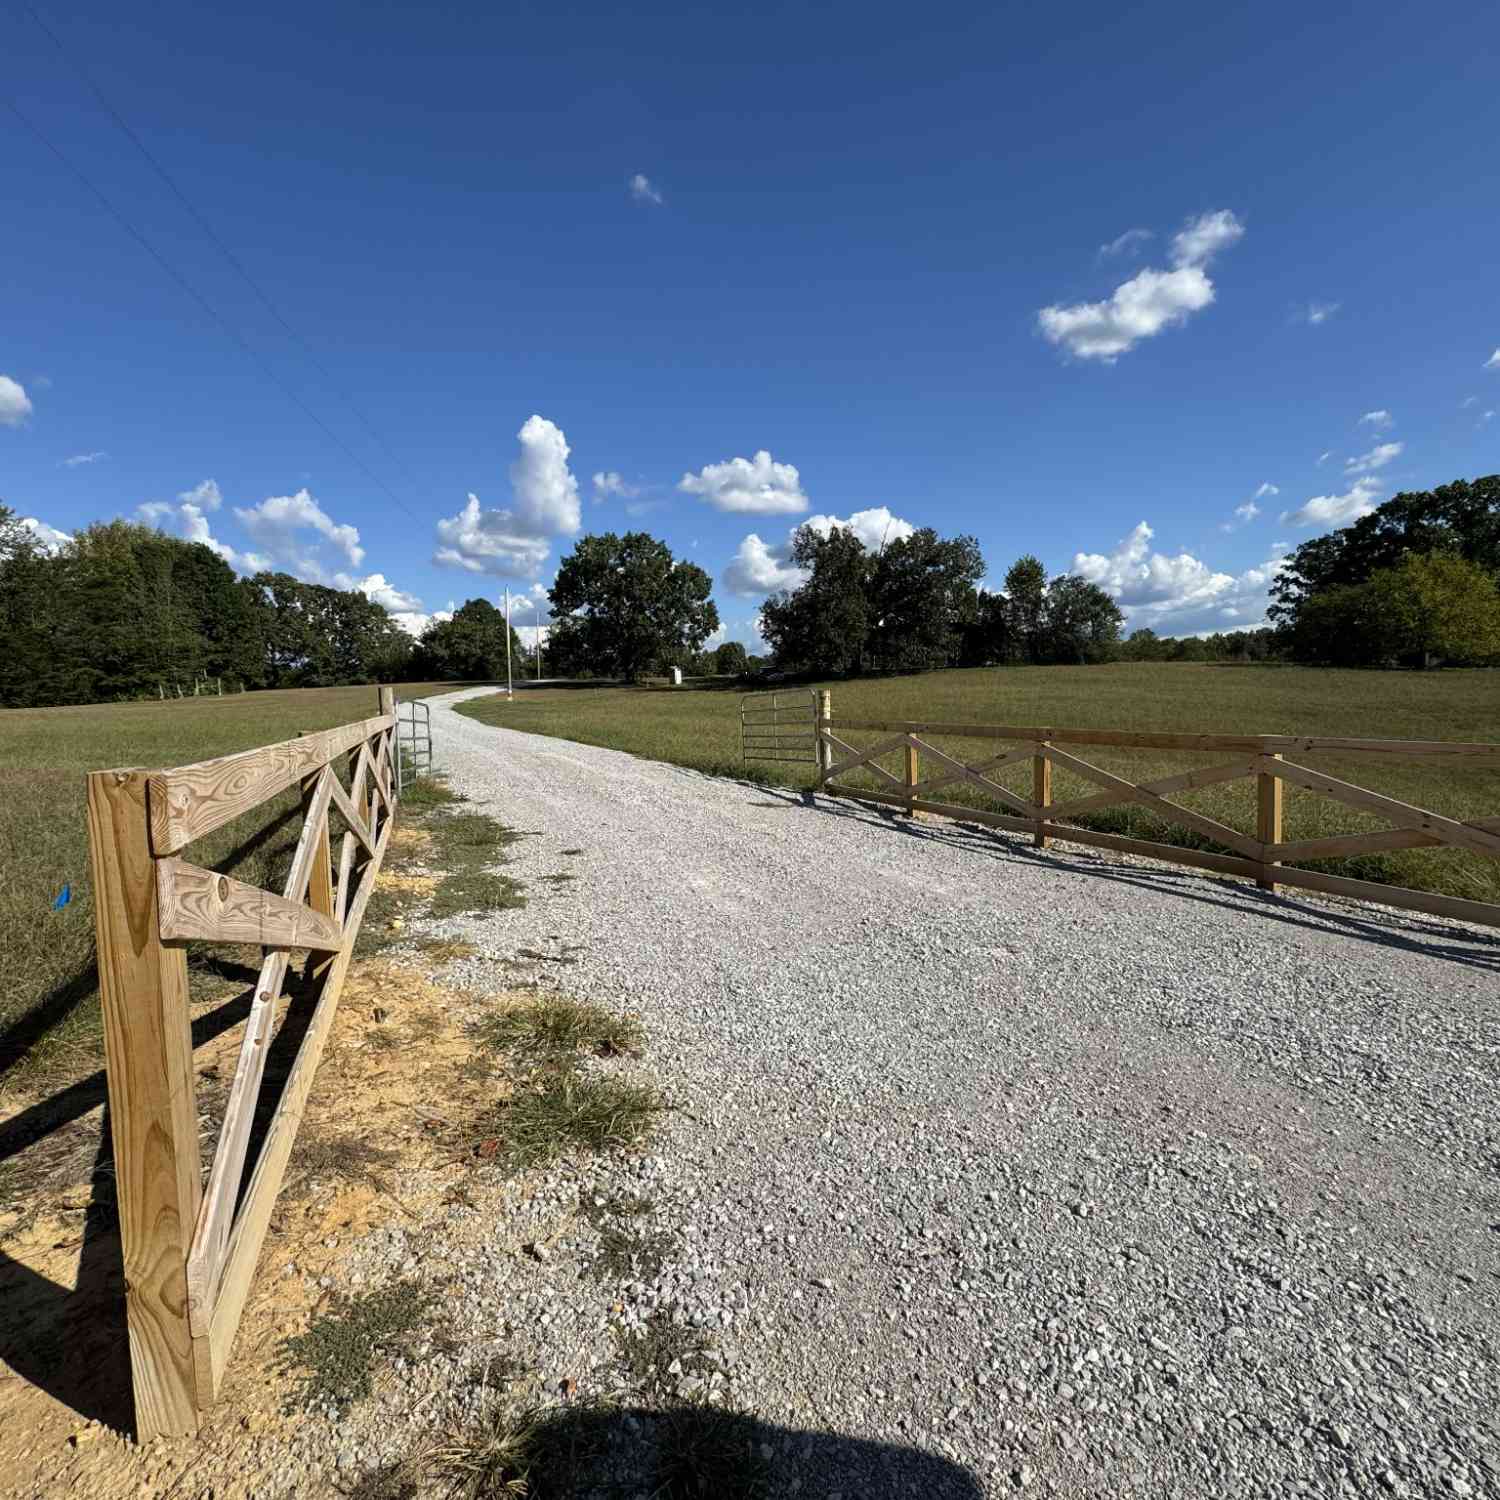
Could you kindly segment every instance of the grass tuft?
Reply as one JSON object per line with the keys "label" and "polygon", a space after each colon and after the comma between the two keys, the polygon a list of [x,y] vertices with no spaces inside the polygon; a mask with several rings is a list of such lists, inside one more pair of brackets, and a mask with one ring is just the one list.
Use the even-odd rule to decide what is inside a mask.
{"label": "grass tuft", "polygon": [[410,816],[445,809],[467,800],[448,786],[445,778],[439,775],[419,778],[407,787],[400,800],[400,810]]}
{"label": "grass tuft", "polygon": [[371,1393],[373,1368],[378,1355],[406,1352],[409,1336],[423,1320],[430,1306],[430,1295],[416,1282],[404,1280],[358,1297],[337,1296],[330,1311],[314,1320],[306,1332],[281,1341],[278,1366],[286,1373],[303,1372],[286,1405],[289,1412],[308,1407],[332,1407],[340,1411]]}
{"label": "grass tuft", "polygon": [[498,1141],[498,1151],[517,1169],[544,1165],[575,1149],[597,1152],[634,1147],[646,1139],[665,1103],[655,1089],[618,1079],[582,1077],[567,1071],[548,1075],[540,1083],[503,1100],[483,1115],[475,1127],[482,1137]]}
{"label": "grass tuft", "polygon": [[557,1066],[568,1064],[582,1056],[611,1057],[640,1055],[645,1035],[638,1021],[614,1013],[599,1005],[555,996],[513,1004],[489,1013],[477,1024],[476,1035],[492,1050],[517,1054],[527,1059]]}
{"label": "grass tuft", "polygon": [[444,876],[432,896],[430,912],[436,918],[522,908],[527,904],[524,884],[507,876],[485,871],[465,871]]}

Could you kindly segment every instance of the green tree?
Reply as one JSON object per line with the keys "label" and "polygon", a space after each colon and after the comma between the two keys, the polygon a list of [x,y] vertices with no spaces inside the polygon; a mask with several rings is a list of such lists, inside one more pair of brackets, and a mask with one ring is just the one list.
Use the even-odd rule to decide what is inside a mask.
{"label": "green tree", "polygon": [[1047,578],[1045,567],[1036,556],[1028,554],[1017,560],[1006,573],[1004,583],[1010,636],[1019,659],[1034,663],[1042,660],[1044,648],[1044,625]]}
{"label": "green tree", "polygon": [[726,641],[713,652],[714,670],[718,675],[738,677],[744,675],[748,669],[748,654],[744,645],[737,641]]}
{"label": "green tree", "polygon": [[708,575],[696,565],[675,559],[665,543],[642,531],[619,536],[613,533],[585,536],[562,561],[550,593],[554,623],[548,648],[556,670],[566,673],[600,675],[635,680],[650,672],[685,665],[719,624]]}
{"label": "green tree", "polygon": [[977,540],[970,535],[944,539],[929,527],[886,545],[870,569],[868,591],[871,626],[868,654],[872,664],[891,671],[923,671],[953,664],[958,660],[965,629],[976,622],[979,612],[978,584],[986,570]]}
{"label": "green tree", "polygon": [[[504,680],[506,672],[506,622],[504,612],[482,597],[466,601],[450,619],[431,623],[421,637],[418,655],[423,670],[439,680]],[[526,677],[527,656],[513,625],[510,629],[511,670],[514,677]]]}
{"label": "green tree", "polygon": [[1123,615],[1115,601],[1099,586],[1078,576],[1066,575],[1052,581],[1045,594],[1040,631],[1042,657],[1048,661],[1061,664],[1083,664],[1107,661],[1113,656],[1118,642]]}
{"label": "green tree", "polygon": [[857,536],[849,528],[833,527],[823,533],[804,524],[793,535],[790,560],[808,575],[797,589],[773,594],[762,607],[760,630],[780,667],[823,675],[844,675],[864,666],[871,621],[869,586],[873,560]]}

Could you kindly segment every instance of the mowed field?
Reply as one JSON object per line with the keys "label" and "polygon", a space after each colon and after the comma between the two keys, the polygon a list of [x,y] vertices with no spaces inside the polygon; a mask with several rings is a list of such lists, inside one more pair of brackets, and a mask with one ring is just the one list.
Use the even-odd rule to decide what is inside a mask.
{"label": "mowed field", "polygon": [[[100,1048],[84,790],[85,771],[124,766],[169,766],[207,759],[371,716],[378,710],[377,688],[361,687],[276,691],[138,703],[0,711],[0,996],[0,1076],[13,1080],[43,1067],[80,1065]],[[287,864],[297,835],[294,794],[289,793],[194,846],[194,862],[221,867],[255,883],[272,884]],[[416,698],[444,691],[454,684],[398,684],[397,697]],[[55,905],[66,886],[72,899]]]}
{"label": "mowed field", "polygon": [[[1036,667],[960,670],[830,684],[834,719],[917,720],[1144,731],[1484,741],[1500,744],[1500,671],[1461,670],[1420,673],[1200,664],[1121,664],[1095,667]],[[742,691],[714,687],[526,689],[510,704],[501,696],[474,700],[458,710],[486,722],[615,748],[711,772],[808,787],[814,779],[811,766],[743,764],[739,744]],[[1323,755],[1301,757],[1311,768],[1457,819],[1500,815],[1500,765],[1447,769],[1435,761]],[[1500,901],[1500,862],[1460,851],[1424,849],[1306,862],[1309,868],[1481,900]],[[1079,758],[1138,783],[1236,759],[1232,752],[1179,752],[1070,747]],[[1287,786],[1284,815],[1285,838],[1323,837],[1390,826],[1378,817]],[[1148,808],[1116,806],[1078,820],[1103,831],[1198,848],[1218,847]],[[1255,784],[1248,779],[1211,786],[1172,799],[1248,833],[1255,830]],[[1004,749],[992,741],[934,738],[937,748],[972,763]],[[1057,769],[1052,794],[1057,803],[1099,791],[1097,785]],[[952,782],[934,797],[1007,812],[977,790]],[[1029,797],[1031,767],[1024,762],[995,773],[1000,784]],[[862,749],[882,734],[852,731],[839,737]],[[901,751],[881,762],[899,774]]]}

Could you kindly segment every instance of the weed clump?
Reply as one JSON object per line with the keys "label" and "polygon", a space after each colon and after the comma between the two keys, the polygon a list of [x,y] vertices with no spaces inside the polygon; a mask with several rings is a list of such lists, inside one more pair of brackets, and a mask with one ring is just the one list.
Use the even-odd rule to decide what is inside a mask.
{"label": "weed clump", "polygon": [[523,1089],[498,1103],[479,1120],[479,1134],[496,1142],[495,1152],[517,1169],[548,1164],[573,1148],[596,1152],[633,1147],[645,1138],[665,1104],[655,1089],[613,1078],[581,1077],[570,1071],[550,1072],[537,1086]]}
{"label": "weed clump", "polygon": [[581,1056],[608,1057],[639,1056],[644,1042],[643,1029],[636,1020],[613,1013],[601,1006],[557,996],[507,1006],[486,1016],[476,1028],[479,1039],[492,1050],[514,1053],[526,1059],[556,1067],[567,1066]]}
{"label": "weed clump", "polygon": [[313,1321],[305,1333],[282,1340],[279,1353],[280,1368],[287,1373],[302,1373],[286,1404],[289,1412],[308,1407],[330,1407],[341,1411],[371,1393],[373,1368],[378,1355],[407,1352],[409,1336],[422,1321],[430,1306],[430,1294],[416,1282],[404,1280],[358,1297],[338,1296],[330,1310]]}
{"label": "weed clump", "polygon": [[451,873],[441,880],[432,896],[431,915],[436,918],[522,908],[526,905],[523,883],[491,871]]}

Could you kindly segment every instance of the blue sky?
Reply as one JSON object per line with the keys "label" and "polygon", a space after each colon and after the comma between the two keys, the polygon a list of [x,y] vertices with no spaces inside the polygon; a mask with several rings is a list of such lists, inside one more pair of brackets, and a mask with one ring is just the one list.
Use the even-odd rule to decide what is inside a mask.
{"label": "blue sky", "polygon": [[[0,179],[0,499],[59,533],[99,516],[139,516],[212,542],[241,568],[265,561],[319,579],[360,584],[411,623],[469,595],[542,589],[578,533],[645,527],[709,571],[729,635],[748,640],[763,589],[785,581],[788,529],[812,517],[856,525],[875,541],[915,524],[978,536],[996,583],[1019,553],[1096,578],[1119,597],[1132,623],[1180,633],[1258,623],[1279,551],[1408,489],[1500,469],[1499,14],[1493,4],[1221,7],[764,6],[405,6],[119,7],[87,1],[45,15],[63,50],[22,10],[6,26]],[[103,106],[79,68],[180,189],[190,213]]]}

